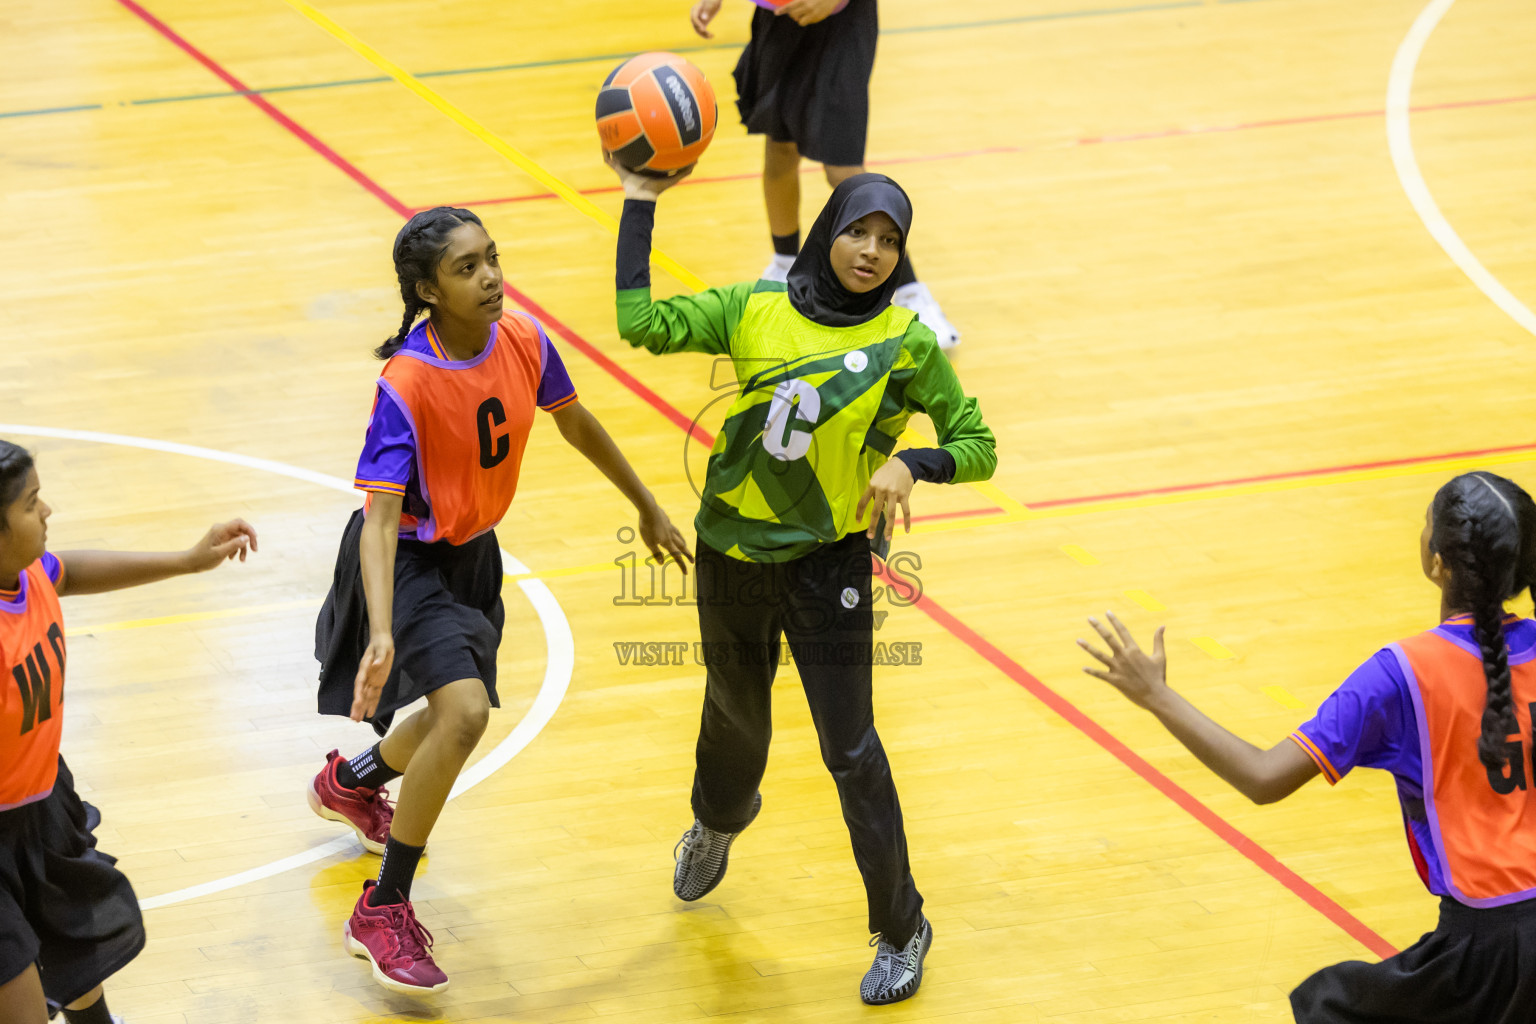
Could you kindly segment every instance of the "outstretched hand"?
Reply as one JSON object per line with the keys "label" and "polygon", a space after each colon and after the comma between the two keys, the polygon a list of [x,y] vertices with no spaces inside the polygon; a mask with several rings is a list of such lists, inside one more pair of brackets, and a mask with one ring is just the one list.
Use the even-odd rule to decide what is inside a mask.
{"label": "outstretched hand", "polygon": [[714,38],[713,34],[708,30],[708,26],[720,9],[723,0],[699,0],[694,5],[690,13],[690,22],[695,32],[702,37],[708,39]]}
{"label": "outstretched hand", "polygon": [[613,153],[603,150],[603,160],[616,174],[623,186],[625,198],[651,202],[655,202],[661,193],[677,184],[690,175],[694,168],[694,164],[661,177],[639,173],[623,166]]}
{"label": "outstretched hand", "polygon": [[875,531],[883,513],[886,519],[885,541],[891,541],[895,528],[895,510],[899,506],[903,515],[905,531],[911,533],[911,519],[908,499],[915,483],[912,473],[903,460],[892,458],[874,472],[856,507],[856,518],[862,518],[866,504],[870,504],[868,538],[876,541]]}
{"label": "outstretched hand", "polygon": [[688,572],[687,563],[694,560],[688,549],[686,539],[660,507],[653,504],[650,508],[642,511],[639,522],[639,532],[641,539],[658,565],[664,564],[669,554],[675,561],[685,576]]}
{"label": "outstretched hand", "polygon": [[240,518],[212,526],[205,536],[186,553],[187,564],[189,571],[200,572],[212,569],[223,562],[237,557],[241,562],[246,559],[248,550],[252,552],[258,550],[257,535],[254,528]]}
{"label": "outstretched hand", "polygon": [[1105,667],[1101,669],[1090,667],[1082,669],[1085,673],[1108,682],[1134,703],[1143,708],[1149,708],[1166,690],[1166,659],[1163,640],[1165,627],[1158,627],[1154,634],[1151,655],[1140,649],[1130,632],[1113,612],[1106,612],[1110,627],[1091,617],[1087,620],[1110,649],[1107,655],[1086,641],[1079,638],[1078,645]]}
{"label": "outstretched hand", "polygon": [[351,721],[358,722],[375,715],[384,686],[389,677],[393,662],[394,652],[392,637],[388,635],[372,637],[360,661],[354,684],[354,699],[350,713]]}

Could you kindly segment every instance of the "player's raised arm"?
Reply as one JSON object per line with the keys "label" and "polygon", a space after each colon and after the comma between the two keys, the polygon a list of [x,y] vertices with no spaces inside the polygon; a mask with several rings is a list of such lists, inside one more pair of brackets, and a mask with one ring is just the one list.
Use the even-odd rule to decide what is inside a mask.
{"label": "player's raised arm", "polygon": [[1167,685],[1163,626],[1154,632],[1152,652],[1142,650],[1128,629],[1112,612],[1106,612],[1107,623],[1091,617],[1088,621],[1107,647],[1107,652],[1080,638],[1078,644],[1102,666],[1084,668],[1084,672],[1111,684],[1135,704],[1151,712],[1202,763],[1258,805],[1282,800],[1320,773],[1318,767],[1299,745],[1286,739],[1265,750],[1241,738],[1199,711],[1194,705]]}
{"label": "player's raised arm", "polygon": [[92,550],[66,551],[57,554],[65,570],[57,590],[61,596],[100,593],[147,584],[175,576],[207,571],[229,560],[245,561],[248,553],[257,551],[258,541],[255,529],[240,518],[213,525],[195,545],[182,551],[166,552],[127,552]]}

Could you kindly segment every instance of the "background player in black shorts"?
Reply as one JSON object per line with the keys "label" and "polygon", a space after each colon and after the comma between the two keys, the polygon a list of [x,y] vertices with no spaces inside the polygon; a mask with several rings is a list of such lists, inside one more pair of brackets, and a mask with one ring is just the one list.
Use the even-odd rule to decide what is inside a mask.
{"label": "background player in black shorts", "polygon": [[[879,33],[876,0],[834,0],[791,0],[773,11],[761,6],[754,13],[750,39],[734,71],[741,120],[751,134],[766,134],[763,189],[775,256],[761,276],[767,280],[784,281],[799,249],[800,161],[802,156],[822,163],[830,187],[863,171],[869,110],[868,88]],[[892,303],[914,310],[938,338],[941,349],[956,346],[961,338],[925,285],[917,280],[909,258],[896,270],[898,284]],[[691,25],[703,38],[714,38],[708,28],[724,0],[697,0],[691,11]]]}

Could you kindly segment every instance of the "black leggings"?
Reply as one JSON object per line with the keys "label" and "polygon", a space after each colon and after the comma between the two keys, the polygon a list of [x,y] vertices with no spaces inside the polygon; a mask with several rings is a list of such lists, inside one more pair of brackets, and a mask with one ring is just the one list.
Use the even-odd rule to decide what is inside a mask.
{"label": "black leggings", "polygon": [[890,767],[873,721],[871,670],[873,623],[871,604],[871,559],[868,539],[859,531],[786,563],[750,563],[724,555],[699,540],[697,547],[698,608],[707,676],[692,800],[695,815],[707,828],[735,832],[745,827],[765,768],[771,734],[771,688],[778,665],[781,635],[789,641],[819,738],[822,756],[836,783],[855,858],[867,890],[870,929],[903,946],[920,925],[922,901],[911,875],[901,810]]}

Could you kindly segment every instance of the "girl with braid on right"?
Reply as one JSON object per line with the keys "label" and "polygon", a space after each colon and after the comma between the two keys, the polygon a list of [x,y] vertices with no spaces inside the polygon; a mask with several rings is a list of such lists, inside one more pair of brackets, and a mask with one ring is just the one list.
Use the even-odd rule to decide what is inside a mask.
{"label": "girl with braid on right", "polygon": [[[524,313],[503,312],[503,279],[496,247],[475,213],[443,206],[416,214],[397,235],[393,255],[404,311],[399,331],[374,352],[384,363],[355,480],[367,500],[344,528],[332,586],[316,624],[316,656],[320,663],[319,710],[370,723],[383,740],[348,759],[333,750],[307,790],[314,812],[352,828],[368,851],[384,854],[377,880],[367,880],[343,931],[347,951],[371,962],[375,981],[396,992],[441,992],[449,981],[431,955],[432,935],[418,923],[410,898],[412,882],[428,838],[456,780],[487,726],[490,708],[498,706],[496,662],[504,624],[502,560],[494,529],[511,506],[536,409],[550,413],[564,440],[595,465],[639,511],[639,535],[657,560],[690,558],[685,542],[596,418],[580,402],[559,355],[540,323]],[[395,712],[423,697],[427,705],[390,729]],[[384,785],[401,778],[400,802],[391,806]]]}
{"label": "girl with braid on right", "polygon": [[1505,603],[1536,584],[1536,502],[1516,483],[1488,472],[1474,472],[1455,477],[1437,492],[1427,511],[1419,548],[1423,572],[1440,590],[1439,626],[1382,648],[1345,680],[1311,720],[1267,751],[1251,745],[1210,720],[1166,684],[1162,628],[1157,629],[1150,654],[1140,649],[1125,626],[1110,612],[1108,624],[1089,620],[1110,651],[1078,641],[1103,667],[1085,669],[1149,711],[1204,764],[1258,804],[1280,800],[1320,773],[1332,785],[1355,767],[1380,768],[1394,774],[1412,860],[1425,887],[1440,898],[1439,926],[1405,951],[1379,963],[1347,961],[1318,971],[1290,993],[1298,1024],[1527,1024],[1536,1019],[1536,737],[1536,622],[1505,612]]}

